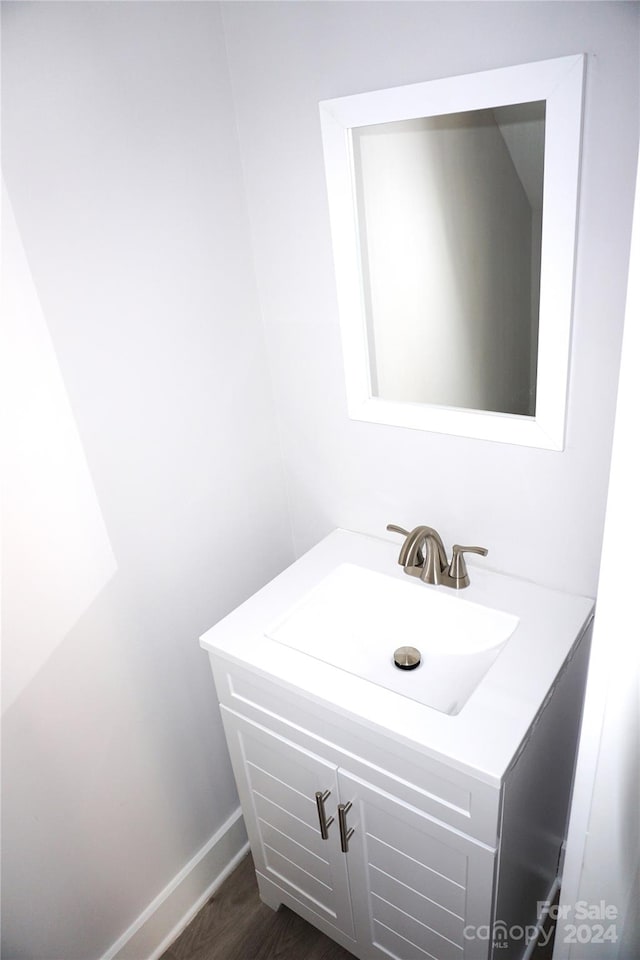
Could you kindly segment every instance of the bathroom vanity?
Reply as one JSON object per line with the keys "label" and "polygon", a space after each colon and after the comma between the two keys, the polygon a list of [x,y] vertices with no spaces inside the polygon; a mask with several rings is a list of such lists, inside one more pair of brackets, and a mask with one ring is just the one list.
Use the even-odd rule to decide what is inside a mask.
{"label": "bathroom vanity", "polygon": [[[261,899],[275,909],[284,903],[363,960],[386,956],[403,960],[481,960],[528,956],[541,903],[555,893],[562,860],[594,604],[587,598],[571,596],[470,565],[471,585],[458,592],[406,577],[397,563],[398,543],[338,529],[204,635],[200,643],[209,653],[230,753],[255,864]],[[404,643],[423,650],[420,668],[402,672],[393,665],[393,650]]]}

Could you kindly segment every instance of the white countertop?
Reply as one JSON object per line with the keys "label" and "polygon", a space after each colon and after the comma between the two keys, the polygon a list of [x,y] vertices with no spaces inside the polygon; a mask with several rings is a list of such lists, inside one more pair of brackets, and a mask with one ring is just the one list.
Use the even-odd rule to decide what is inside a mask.
{"label": "white countertop", "polygon": [[450,716],[267,638],[263,631],[341,563],[351,563],[404,580],[408,579],[397,562],[401,540],[382,539],[343,530],[336,530],[201,637],[202,647],[295,690],[308,697],[383,733],[494,785],[498,786],[572,647],[592,617],[593,600],[564,593],[483,569],[481,565],[469,563],[470,587],[460,591],[420,584],[424,590],[444,591],[449,595],[519,616],[518,627],[458,715]]}

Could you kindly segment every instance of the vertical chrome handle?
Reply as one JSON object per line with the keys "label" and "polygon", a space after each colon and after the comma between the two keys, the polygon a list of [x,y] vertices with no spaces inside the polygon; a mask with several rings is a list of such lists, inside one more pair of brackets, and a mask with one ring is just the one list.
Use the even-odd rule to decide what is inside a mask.
{"label": "vertical chrome handle", "polygon": [[354,828],[348,828],[346,821],[347,814],[352,809],[352,802],[348,802],[345,804],[338,804],[338,814],[341,846],[341,850],[346,854],[348,851],[348,843],[354,832]]}
{"label": "vertical chrome handle", "polygon": [[324,804],[330,795],[330,790],[323,791],[317,791],[315,794],[320,830],[322,839],[324,840],[328,839],[328,829],[334,821],[333,817],[326,818],[326,814]]}

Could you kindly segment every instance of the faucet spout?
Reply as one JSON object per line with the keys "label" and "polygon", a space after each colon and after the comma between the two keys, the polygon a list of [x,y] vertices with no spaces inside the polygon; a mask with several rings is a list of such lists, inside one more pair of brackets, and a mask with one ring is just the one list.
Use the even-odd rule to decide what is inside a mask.
{"label": "faucet spout", "polygon": [[424,582],[437,584],[442,582],[442,576],[449,566],[444,545],[439,533],[433,528],[425,525],[419,525],[407,534],[401,549],[398,562],[408,574],[420,577]]}
{"label": "faucet spout", "polygon": [[444,545],[438,533],[434,530],[430,530],[425,539],[426,553],[426,557],[424,569],[421,578],[425,583],[439,584],[445,582],[445,580],[449,566]]}
{"label": "faucet spout", "polygon": [[404,567],[422,567],[424,563],[424,558],[421,548],[425,540],[425,533],[428,528],[424,526],[417,526],[408,534],[402,547],[399,556],[398,563]]}

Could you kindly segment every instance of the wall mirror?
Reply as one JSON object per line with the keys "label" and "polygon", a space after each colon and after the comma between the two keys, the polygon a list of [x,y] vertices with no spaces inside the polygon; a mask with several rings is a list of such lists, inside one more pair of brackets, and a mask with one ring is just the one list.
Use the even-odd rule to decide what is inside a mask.
{"label": "wall mirror", "polygon": [[584,56],[578,55],[323,101],[320,108],[349,412],[353,419],[558,450],[563,450],[568,382],[583,92]]}

